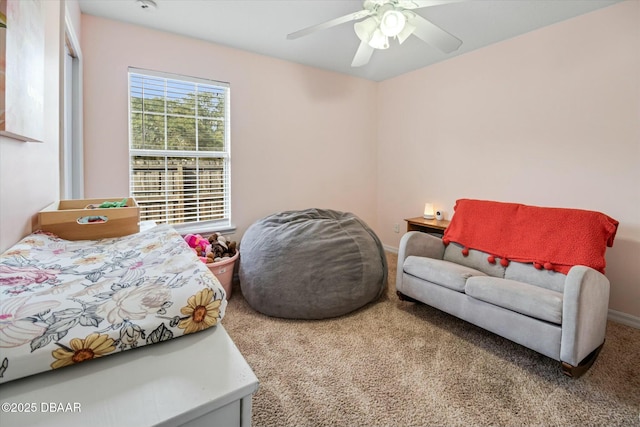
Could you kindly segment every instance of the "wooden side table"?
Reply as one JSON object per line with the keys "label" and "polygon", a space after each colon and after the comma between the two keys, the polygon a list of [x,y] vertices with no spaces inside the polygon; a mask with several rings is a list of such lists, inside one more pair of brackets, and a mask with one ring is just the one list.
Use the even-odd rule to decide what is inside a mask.
{"label": "wooden side table", "polygon": [[407,223],[407,232],[412,231],[418,231],[426,233],[433,233],[443,235],[444,231],[449,226],[450,221],[446,220],[426,219],[422,217],[416,217],[414,218],[404,219]]}

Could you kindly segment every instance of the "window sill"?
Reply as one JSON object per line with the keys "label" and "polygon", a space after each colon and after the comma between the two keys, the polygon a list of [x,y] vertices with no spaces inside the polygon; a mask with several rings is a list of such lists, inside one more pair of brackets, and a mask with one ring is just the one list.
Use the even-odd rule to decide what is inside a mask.
{"label": "window sill", "polygon": [[231,224],[226,226],[222,226],[213,224],[203,224],[194,223],[190,224],[185,224],[175,225],[174,227],[181,235],[192,234],[199,234],[205,236],[214,233],[218,233],[224,235],[231,235],[235,233],[236,229],[235,225]]}

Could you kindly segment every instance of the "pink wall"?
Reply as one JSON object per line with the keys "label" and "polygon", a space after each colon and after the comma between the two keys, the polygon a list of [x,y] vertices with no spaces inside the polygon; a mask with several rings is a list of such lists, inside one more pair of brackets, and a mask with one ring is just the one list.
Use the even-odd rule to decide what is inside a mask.
{"label": "pink wall", "polygon": [[405,228],[404,218],[419,216],[426,201],[431,201],[450,216],[456,199],[464,197],[516,202],[535,205],[579,208],[601,211],[619,220],[620,225],[615,244],[607,253],[607,275],[612,283],[610,309],[640,317],[640,142],[640,3],[631,0],[517,37],[381,83],[378,88],[379,128],[378,193],[378,221],[376,230],[385,244],[396,248],[401,235],[393,232],[394,223]]}
{"label": "pink wall", "polygon": [[128,122],[127,67],[129,66],[231,82],[232,215],[239,235],[254,221],[268,214],[283,210],[322,207],[354,212],[371,225],[376,222],[375,196],[376,186],[376,86],[374,82],[333,73],[188,38],[83,14],[81,43],[84,56],[84,96],[85,192],[87,197],[111,197],[128,193]]}
{"label": "pink wall", "polygon": [[[640,318],[640,154],[640,3],[631,0],[378,84],[189,39],[82,15],[82,39],[85,67],[86,196],[104,197],[127,193],[127,109],[126,70],[128,65],[229,81],[232,86],[233,212],[239,235],[256,219],[277,210],[318,206],[353,211],[371,224],[388,247],[397,247],[400,235],[392,232],[394,223],[404,227],[403,218],[420,215],[425,200],[450,213],[456,198],[469,197],[599,210],[621,221],[614,248],[607,250],[607,275],[612,283],[610,308]],[[64,26],[62,2],[44,2],[46,12],[45,143],[23,143],[0,137],[0,252],[30,232],[37,211],[59,198],[60,64]],[[77,2],[69,2],[72,20],[77,20]],[[81,30],[80,22],[73,22],[74,29]]]}
{"label": "pink wall", "polygon": [[316,206],[352,211],[371,224],[388,248],[397,247],[401,234],[392,232],[394,223],[404,227],[403,218],[420,215],[424,202],[431,201],[451,215],[455,200],[464,196],[540,205],[602,210],[622,222],[614,248],[609,249],[607,274],[612,283],[610,308],[640,318],[640,272],[637,261],[640,250],[640,130],[638,122],[640,93],[640,38],[639,29],[640,2],[624,2],[377,84],[175,35],[82,15],[82,46],[85,62],[85,189],[88,197],[107,197],[128,193],[127,152],[127,65],[231,82],[232,94],[232,209],[239,237],[254,220],[275,211]]}
{"label": "pink wall", "polygon": [[60,131],[59,122],[61,112],[59,90],[61,86],[60,77],[61,54],[64,30],[63,10],[61,2],[42,2],[45,15],[45,56],[44,133],[45,137],[43,143],[27,143],[0,136],[0,253],[32,231],[32,223],[36,218],[37,212],[59,198],[59,168],[58,164]]}

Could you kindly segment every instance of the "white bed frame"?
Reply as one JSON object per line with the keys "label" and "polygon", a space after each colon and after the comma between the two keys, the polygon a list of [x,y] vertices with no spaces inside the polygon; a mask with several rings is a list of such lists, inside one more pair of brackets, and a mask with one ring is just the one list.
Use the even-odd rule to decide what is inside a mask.
{"label": "white bed frame", "polygon": [[192,427],[211,426],[250,426],[252,396],[258,389],[259,381],[221,324],[203,331],[164,342],[126,351],[69,367],[42,373],[0,385],[1,420],[2,427],[18,426],[67,427],[79,426],[106,427],[185,426]]}

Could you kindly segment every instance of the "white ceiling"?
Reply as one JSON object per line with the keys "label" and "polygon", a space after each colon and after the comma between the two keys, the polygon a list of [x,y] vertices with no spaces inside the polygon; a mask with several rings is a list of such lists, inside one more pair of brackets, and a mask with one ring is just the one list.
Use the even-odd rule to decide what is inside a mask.
{"label": "white ceiling", "polygon": [[136,0],[79,0],[81,12],[206,40],[227,46],[372,80],[380,81],[549,25],[616,3],[621,0],[472,0],[415,10],[421,15],[462,40],[462,47],[450,54],[445,54],[412,36],[402,46],[393,40],[389,49],[375,51],[370,62],[363,67],[352,68],[350,64],[360,42],[353,30],[353,23],[347,23],[294,40],[287,40],[286,34],[360,10],[363,4],[362,0],[155,0],[158,9],[142,9]]}

